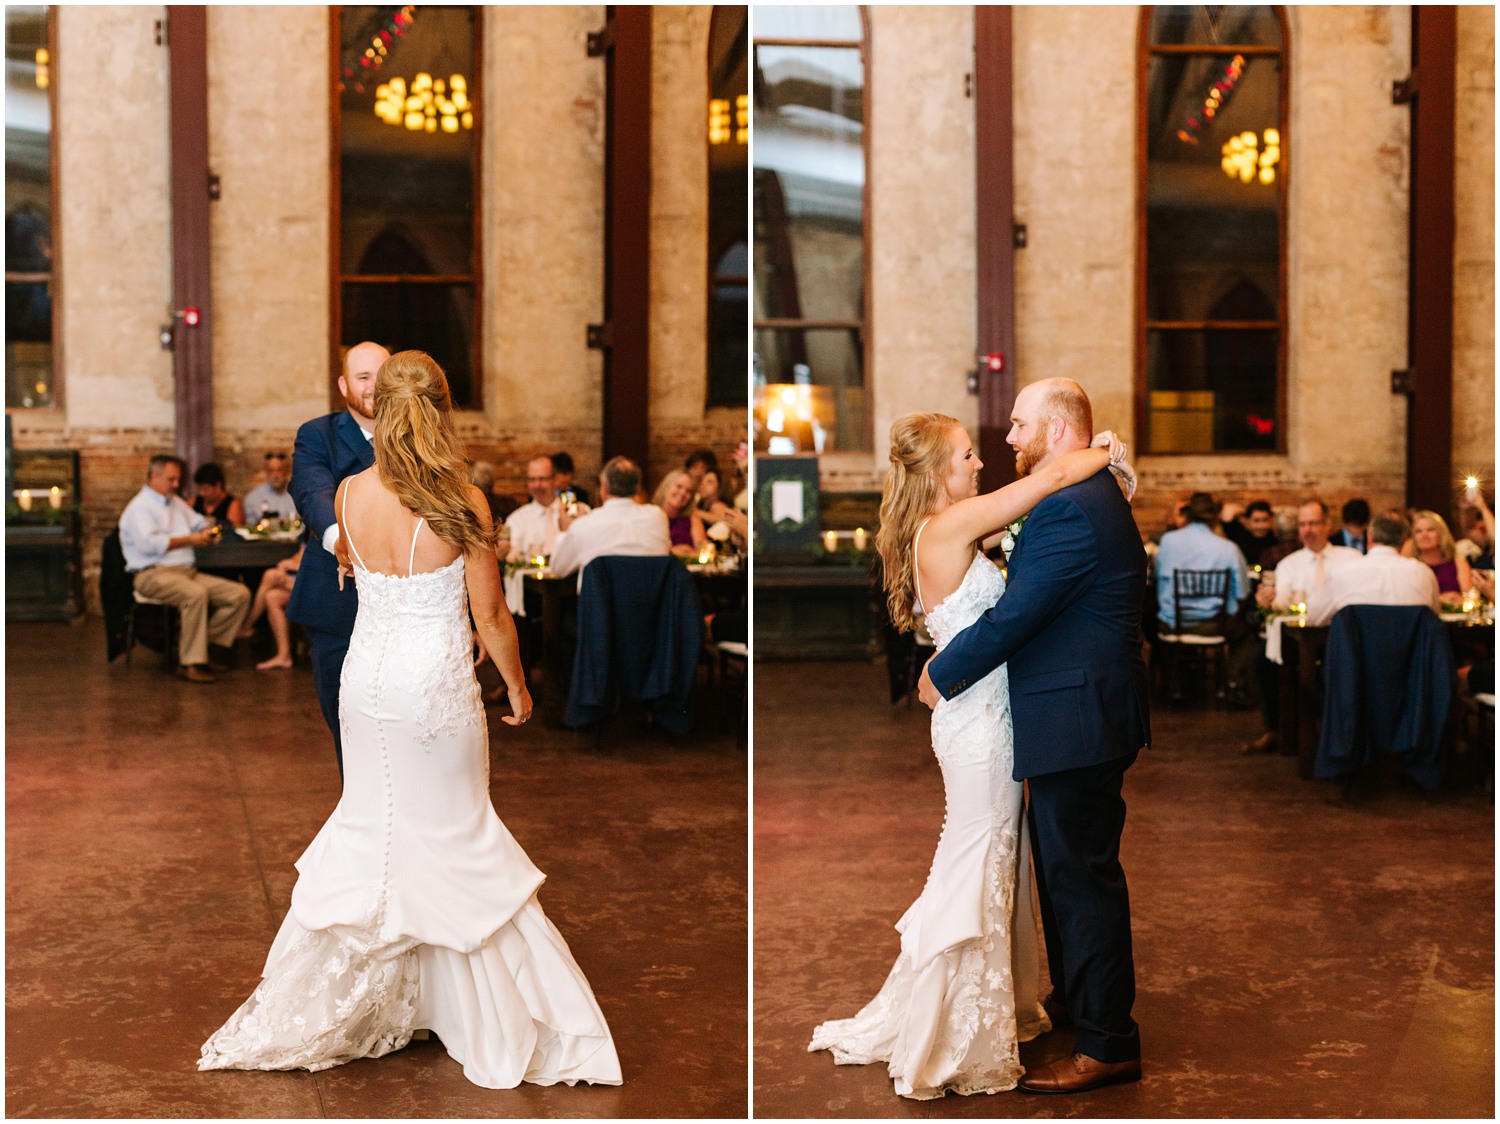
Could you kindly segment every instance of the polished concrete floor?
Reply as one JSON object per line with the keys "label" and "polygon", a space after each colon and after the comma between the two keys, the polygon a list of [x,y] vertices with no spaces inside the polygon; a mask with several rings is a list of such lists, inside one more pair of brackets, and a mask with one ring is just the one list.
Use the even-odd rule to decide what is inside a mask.
{"label": "polished concrete floor", "polygon": [[133,665],[105,665],[102,624],[81,625],[8,625],[6,632],[6,1115],[16,1117],[742,1117],[747,1110],[747,787],[745,754],[709,720],[704,733],[675,742],[638,732],[624,716],[599,752],[590,737],[530,725],[515,731],[492,714],[492,795],[500,815],[548,878],[540,897],[591,983],[617,1042],[625,1083],[617,1088],[523,1086],[507,1092],[473,1087],[435,1040],[318,1073],[196,1072],[199,1046],[251,992],[295,881],[293,862],[338,800],[338,780],[329,736],[315,704],[310,672],[234,671],[210,688],[168,676],[158,656],[139,648]]}
{"label": "polished concrete floor", "polygon": [[[922,888],[942,819],[941,777],[929,751],[926,709],[889,706],[881,664],[762,664],[755,666],[754,800],[755,862],[754,1104],[757,1117],[1494,1117],[1495,812],[1486,793],[1469,785],[1441,791],[1427,800],[1400,784],[1373,789],[1345,803],[1337,787],[1300,780],[1289,758],[1239,756],[1238,744],[1259,731],[1255,714],[1200,711],[1154,714],[1155,744],[1126,776],[1129,815],[1121,852],[1131,889],[1144,1081],[1064,1098],[1005,1094],[913,1103],[893,1095],[884,1066],[836,1067],[828,1054],[805,1052],[811,1030],[820,1020],[851,1015],[875,994],[899,949],[892,925]],[[1058,1031],[1022,1048],[1023,1063],[1044,1063],[1069,1051],[1071,1031]]]}

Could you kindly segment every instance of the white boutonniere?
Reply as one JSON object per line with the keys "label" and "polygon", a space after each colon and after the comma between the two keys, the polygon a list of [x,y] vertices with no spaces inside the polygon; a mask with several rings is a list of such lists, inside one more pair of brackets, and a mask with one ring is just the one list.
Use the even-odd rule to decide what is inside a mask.
{"label": "white boutonniere", "polygon": [[1017,543],[1027,517],[1024,516],[1008,525],[1003,533],[1000,545],[1008,562]]}

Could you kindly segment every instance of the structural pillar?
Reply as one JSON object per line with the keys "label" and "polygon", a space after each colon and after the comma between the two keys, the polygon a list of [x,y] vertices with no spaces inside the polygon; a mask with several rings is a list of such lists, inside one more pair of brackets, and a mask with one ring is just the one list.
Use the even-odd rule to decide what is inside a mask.
{"label": "structural pillar", "polygon": [[170,178],[174,342],[173,357],[175,397],[176,452],[192,467],[213,459],[213,434],[210,254],[210,172],[208,160],[208,106],[206,6],[167,6],[167,45],[169,64]]}

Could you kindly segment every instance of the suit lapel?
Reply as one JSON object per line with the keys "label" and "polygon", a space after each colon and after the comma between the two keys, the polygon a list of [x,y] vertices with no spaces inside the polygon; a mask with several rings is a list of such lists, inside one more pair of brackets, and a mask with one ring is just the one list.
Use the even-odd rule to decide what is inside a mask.
{"label": "suit lapel", "polygon": [[374,464],[373,446],[365,437],[360,427],[346,410],[335,419],[335,430],[347,450],[362,468],[367,468]]}

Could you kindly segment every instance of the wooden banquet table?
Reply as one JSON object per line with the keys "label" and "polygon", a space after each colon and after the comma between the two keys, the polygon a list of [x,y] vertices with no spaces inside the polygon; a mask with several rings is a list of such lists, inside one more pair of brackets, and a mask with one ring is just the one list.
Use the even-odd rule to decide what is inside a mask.
{"label": "wooden banquet table", "polygon": [[[1304,779],[1312,779],[1317,755],[1321,714],[1319,705],[1318,674],[1326,647],[1330,627],[1307,625],[1303,616],[1280,618],[1279,733],[1282,754],[1297,756],[1299,775]],[[1481,647],[1493,655],[1495,644],[1495,629],[1493,620],[1473,620],[1463,614],[1443,614],[1443,622],[1457,652]]]}
{"label": "wooden banquet table", "polygon": [[225,535],[220,543],[195,549],[195,564],[198,570],[235,578],[255,574],[255,580],[245,582],[254,591],[259,580],[259,573],[296,553],[301,542],[294,538],[264,538],[244,539],[237,535]]}
{"label": "wooden banquet table", "polygon": [[[565,665],[566,649],[563,633],[563,621],[567,603],[578,599],[578,575],[558,576],[544,568],[523,570],[524,577],[541,595],[541,664],[545,677],[546,686],[537,709],[543,724],[550,728],[562,728],[566,701],[565,685],[570,669]],[[748,570],[742,563],[733,569],[690,563],[688,568],[693,574],[705,612],[735,604],[743,605],[748,586]]]}

